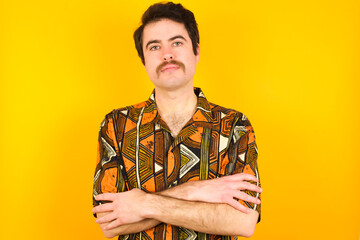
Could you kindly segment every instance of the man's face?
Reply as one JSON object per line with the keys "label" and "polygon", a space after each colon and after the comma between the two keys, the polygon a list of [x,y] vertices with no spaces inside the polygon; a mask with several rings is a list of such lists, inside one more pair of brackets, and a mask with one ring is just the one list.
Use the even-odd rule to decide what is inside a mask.
{"label": "man's face", "polygon": [[192,84],[192,80],[196,69],[196,65],[199,60],[200,54],[200,50],[198,46],[197,56],[193,53],[192,42],[188,34],[184,24],[167,19],[163,19],[158,21],[147,24],[143,31],[143,48],[145,63],[145,68],[151,81],[152,81],[156,88],[161,88],[165,90],[176,90],[188,84]]}

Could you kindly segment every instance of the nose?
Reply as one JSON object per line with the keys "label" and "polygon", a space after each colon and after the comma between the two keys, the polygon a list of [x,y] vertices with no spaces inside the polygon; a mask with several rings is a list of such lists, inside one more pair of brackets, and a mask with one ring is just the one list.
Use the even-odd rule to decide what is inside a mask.
{"label": "nose", "polygon": [[173,56],[171,53],[166,53],[165,55],[164,53],[163,59],[164,61],[168,61],[173,60],[174,57]]}
{"label": "nose", "polygon": [[171,46],[163,46],[162,51],[163,49],[162,55],[163,53],[163,60],[166,61],[170,61],[175,59],[174,53],[173,52],[171,48]]}

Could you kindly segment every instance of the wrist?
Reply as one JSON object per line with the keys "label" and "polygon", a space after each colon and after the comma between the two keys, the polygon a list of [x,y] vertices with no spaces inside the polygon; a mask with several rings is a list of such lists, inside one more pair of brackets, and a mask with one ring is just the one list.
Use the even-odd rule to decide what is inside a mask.
{"label": "wrist", "polygon": [[155,194],[163,196],[170,197],[178,199],[192,201],[196,201],[196,189],[197,191],[196,183],[197,185],[198,181],[190,181],[165,190],[162,190],[164,191],[153,193]]}
{"label": "wrist", "polygon": [[187,185],[184,188],[184,194],[185,198],[183,199],[190,201],[196,201],[198,200],[196,195],[197,193],[199,181],[191,181],[186,183],[183,185]]}
{"label": "wrist", "polygon": [[147,193],[145,197],[144,206],[144,208],[142,212],[142,217],[145,218],[149,218],[149,219],[154,217],[156,209],[157,209],[157,202],[161,199],[158,199],[162,196],[156,194],[148,193]]}

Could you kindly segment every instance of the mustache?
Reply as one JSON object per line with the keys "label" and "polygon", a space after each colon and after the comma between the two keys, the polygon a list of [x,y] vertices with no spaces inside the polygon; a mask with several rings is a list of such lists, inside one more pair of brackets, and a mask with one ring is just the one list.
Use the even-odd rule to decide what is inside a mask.
{"label": "mustache", "polygon": [[160,72],[162,68],[169,64],[173,64],[179,66],[184,72],[185,70],[185,65],[181,62],[175,60],[171,60],[171,61],[164,62],[157,67],[156,70],[157,74],[159,75]]}

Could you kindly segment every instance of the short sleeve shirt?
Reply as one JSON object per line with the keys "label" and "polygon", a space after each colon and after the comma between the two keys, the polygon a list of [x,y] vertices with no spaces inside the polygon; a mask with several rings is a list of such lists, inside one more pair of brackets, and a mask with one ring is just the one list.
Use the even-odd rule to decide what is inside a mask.
{"label": "short sleeve shirt", "polygon": [[[247,117],[242,113],[208,102],[200,88],[193,88],[197,98],[197,105],[195,113],[175,138],[172,137],[170,130],[157,111],[155,100],[155,90],[147,101],[123,108],[116,109],[109,113],[101,124],[98,141],[98,154],[94,179],[93,192],[93,206],[100,204],[94,198],[97,194],[122,192],[137,188],[147,192],[159,192],[177,185],[190,181],[207,180],[237,173],[249,173],[260,179],[257,165],[258,150],[255,141],[254,131]],[[141,233],[141,238],[160,240],[228,239],[236,239],[236,236],[221,236],[202,233],[180,227],[162,223],[144,232],[118,236],[121,239],[139,239]],[[259,212],[258,223],[260,220],[260,205],[238,200],[241,204]],[[243,191],[252,196],[260,199],[260,194],[252,191]],[[258,183],[250,182],[261,187],[259,179]]]}

